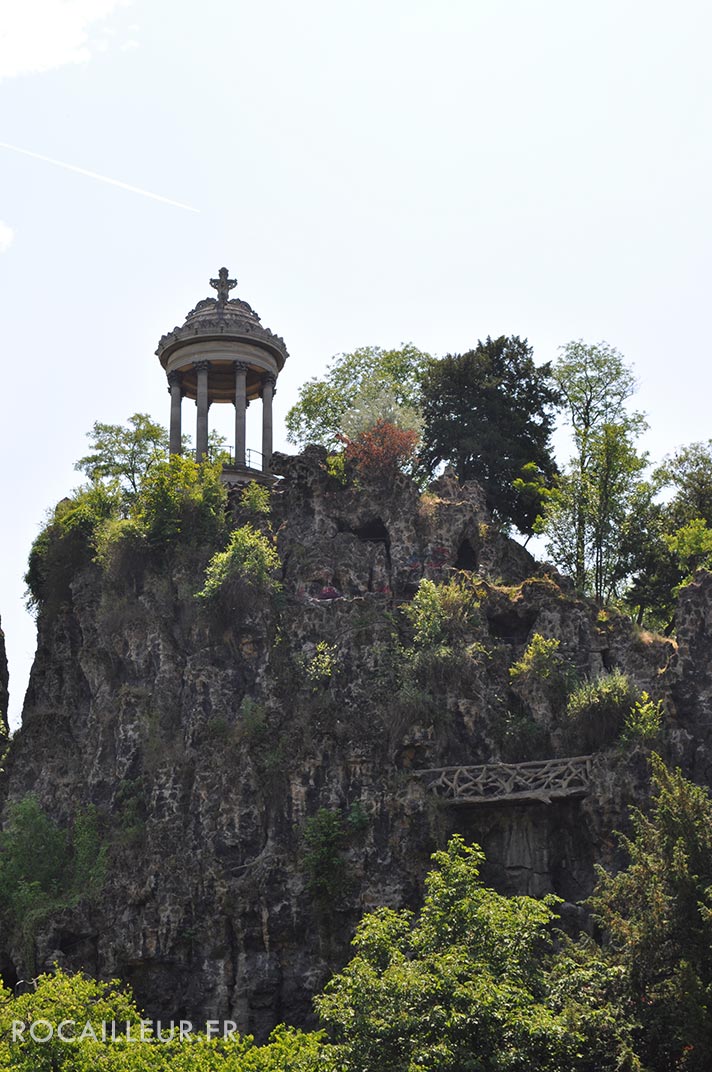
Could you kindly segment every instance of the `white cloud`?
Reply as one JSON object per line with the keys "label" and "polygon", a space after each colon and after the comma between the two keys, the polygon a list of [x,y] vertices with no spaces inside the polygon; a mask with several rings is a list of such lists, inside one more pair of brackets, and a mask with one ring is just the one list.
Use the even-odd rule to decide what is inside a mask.
{"label": "white cloud", "polygon": [[121,6],[125,6],[126,0],[34,0],[30,2],[2,3],[2,18],[0,22],[0,79],[25,74],[38,73],[68,64],[85,62],[91,57],[93,49],[100,49],[102,42],[96,32],[94,24],[105,18]]}
{"label": "white cloud", "polygon": [[5,253],[12,243],[15,235],[14,230],[8,225],[1,220],[0,221],[0,254]]}

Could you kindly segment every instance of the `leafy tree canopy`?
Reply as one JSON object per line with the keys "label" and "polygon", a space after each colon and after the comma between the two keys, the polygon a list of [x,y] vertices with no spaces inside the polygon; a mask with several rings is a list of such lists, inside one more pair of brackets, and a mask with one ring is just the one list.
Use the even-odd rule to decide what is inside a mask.
{"label": "leafy tree canopy", "polygon": [[697,568],[712,566],[710,550],[712,522],[712,441],[693,443],[668,457],[652,474],[646,503],[630,514],[625,527],[628,534],[623,549],[629,561],[632,582],[624,595],[626,604],[635,612],[639,623],[672,632],[677,599],[681,585],[688,583]]}
{"label": "leafy tree canopy", "polygon": [[331,361],[323,378],[312,378],[300,388],[298,402],[288,412],[286,420],[289,442],[301,446],[313,443],[331,448],[337,445],[339,433],[354,437],[373,426],[379,418],[403,428],[419,430],[419,384],[429,356],[408,342],[399,349],[385,350],[376,346],[361,347],[350,353],[336,355]]}
{"label": "leafy tree canopy", "polygon": [[318,1011],[335,1044],[328,1067],[371,1072],[404,1072],[416,1068],[442,1072],[483,1072],[533,1068],[551,1070],[564,1068],[575,1053],[579,1037],[564,1016],[546,1005],[544,999],[548,944],[547,927],[553,917],[552,904],[525,897],[505,898],[484,887],[478,875],[483,855],[456,835],[445,850],[434,855],[435,870],[428,876],[426,901],[417,921],[409,911],[378,910],[364,918],[354,939],[355,955],[349,965],[332,979],[317,1002]]}
{"label": "leafy tree canopy", "polygon": [[422,463],[432,473],[443,462],[453,464],[460,480],[475,479],[484,487],[490,508],[500,521],[514,523],[523,533],[531,533],[541,506],[541,495],[556,471],[550,440],[553,428],[553,410],[558,398],[548,364],[536,366],[528,342],[517,337],[501,337],[478,343],[474,350],[430,361],[423,376],[422,403],[424,421]]}
{"label": "leafy tree canopy", "polygon": [[155,464],[167,458],[169,445],[167,431],[144,413],[137,413],[129,418],[126,426],[96,422],[88,434],[92,448],[91,452],[78,460],[74,468],[84,473],[92,483],[101,480],[117,481],[127,501],[132,501],[138,494],[143,479]]}

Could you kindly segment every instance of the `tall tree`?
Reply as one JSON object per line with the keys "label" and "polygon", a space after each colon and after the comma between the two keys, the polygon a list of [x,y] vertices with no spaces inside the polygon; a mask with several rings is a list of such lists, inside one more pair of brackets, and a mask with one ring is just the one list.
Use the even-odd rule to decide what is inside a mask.
{"label": "tall tree", "polygon": [[168,435],[166,429],[152,420],[148,414],[137,413],[129,418],[126,426],[95,422],[88,436],[91,446],[91,452],[78,460],[74,469],[84,472],[92,483],[98,480],[116,481],[127,501],[133,501],[138,494],[144,477],[157,462],[165,460],[168,455]]}
{"label": "tall tree", "polygon": [[[422,462],[432,473],[443,461],[453,464],[460,480],[475,479],[482,485],[491,509],[499,521],[514,523],[523,533],[531,533],[541,502],[541,495],[532,494],[538,484],[543,489],[551,480],[556,470],[550,440],[553,428],[553,410],[558,398],[548,365],[536,366],[528,342],[516,336],[493,339],[489,337],[467,353],[447,356],[430,362],[423,377],[422,404],[424,421]],[[533,464],[538,476],[536,481],[531,478]]]}
{"label": "tall tree", "polygon": [[526,1067],[551,1072],[572,1066],[582,1040],[564,1012],[553,1011],[546,1001],[546,972],[550,962],[550,940],[546,930],[554,918],[550,899],[506,898],[483,886],[479,874],[483,854],[456,835],[433,859],[438,867],[428,876],[426,901],[417,920],[408,910],[380,909],[363,918],[354,940],[355,956],[316,1000],[317,1009],[334,1042],[330,1067],[365,1072],[405,1072],[418,1068],[448,1072],[512,1072]]}
{"label": "tall tree", "polygon": [[549,551],[560,565],[572,575],[578,590],[592,594],[601,601],[609,597],[621,582],[623,527],[639,492],[639,484],[648,460],[636,450],[636,439],[646,426],[643,415],[628,410],[627,403],[635,388],[635,378],[618,351],[606,344],[588,345],[579,340],[568,344],[553,368],[553,376],[560,389],[564,411],[573,433],[574,454],[558,486],[557,493],[546,505],[541,529],[548,538]]}
{"label": "tall tree", "polygon": [[653,755],[653,804],[650,816],[633,810],[631,836],[622,839],[630,861],[616,876],[599,871],[599,881],[591,905],[607,933],[611,954],[624,970],[634,1016],[641,1026],[640,1053],[645,1068],[663,1072],[674,1069],[708,1072],[712,1050],[712,803],[706,790],[686,780],[679,770],[669,771],[658,757]]}
{"label": "tall tree", "polygon": [[286,420],[289,442],[303,446],[309,443],[320,444],[330,448],[338,446],[340,433],[353,437],[369,429],[380,419],[404,429],[420,430],[419,393],[420,381],[429,356],[409,342],[398,349],[386,350],[376,346],[361,347],[350,353],[336,355],[330,363],[324,377],[311,379],[301,386],[297,403],[289,410]]}

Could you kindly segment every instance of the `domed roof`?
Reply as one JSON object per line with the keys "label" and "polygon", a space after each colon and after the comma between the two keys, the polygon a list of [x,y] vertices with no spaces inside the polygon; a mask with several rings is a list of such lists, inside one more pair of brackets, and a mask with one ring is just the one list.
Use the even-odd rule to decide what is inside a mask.
{"label": "domed roof", "polygon": [[171,355],[197,339],[232,339],[250,342],[266,349],[276,358],[280,371],[288,356],[284,340],[262,325],[259,317],[248,303],[240,299],[230,299],[229,294],[238,281],[229,278],[228,269],[224,267],[219,270],[218,277],[210,280],[210,284],[217,292],[217,298],[204,298],[187,314],[184,324],[161,337],[156,353],[165,369]]}

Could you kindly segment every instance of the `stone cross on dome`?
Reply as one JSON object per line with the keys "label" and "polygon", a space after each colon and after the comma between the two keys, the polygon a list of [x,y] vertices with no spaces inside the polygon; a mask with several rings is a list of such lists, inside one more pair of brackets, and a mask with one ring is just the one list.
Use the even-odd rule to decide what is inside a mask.
{"label": "stone cross on dome", "polygon": [[237,284],[237,279],[228,279],[228,270],[225,266],[219,269],[218,278],[210,280],[210,284],[217,292],[217,300],[218,306],[224,306],[229,299],[229,293]]}

